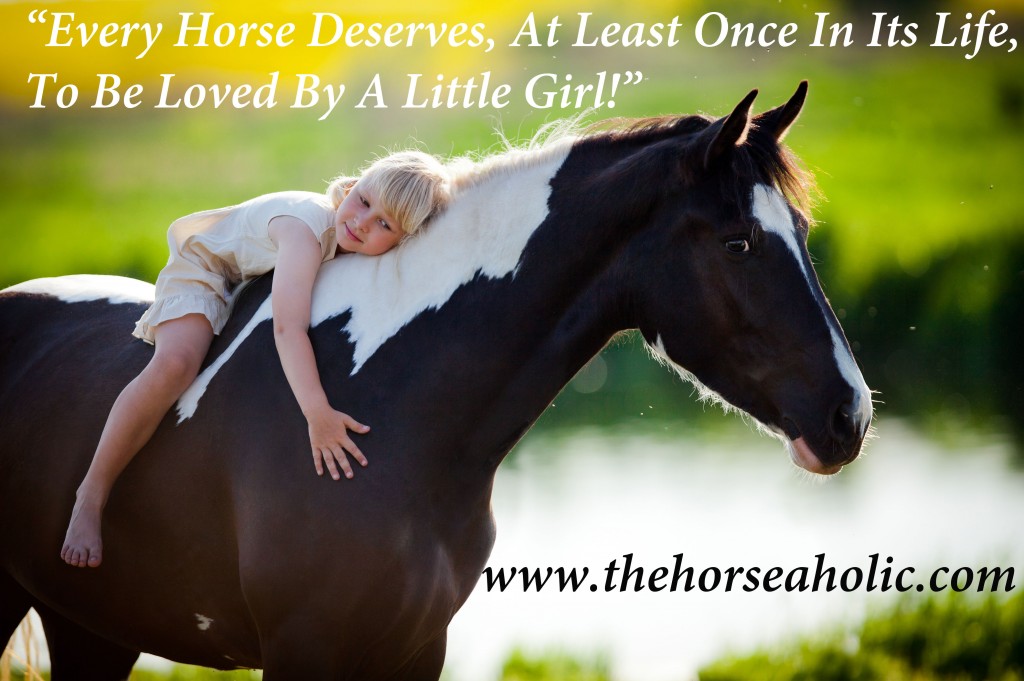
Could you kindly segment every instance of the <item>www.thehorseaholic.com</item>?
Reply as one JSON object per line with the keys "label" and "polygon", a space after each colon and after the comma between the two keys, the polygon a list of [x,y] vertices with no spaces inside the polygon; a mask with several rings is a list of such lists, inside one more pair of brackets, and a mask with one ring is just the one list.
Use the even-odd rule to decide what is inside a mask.
{"label": "www.thehorseaholic.com", "polygon": [[786,566],[737,566],[723,567],[688,564],[683,553],[673,554],[671,565],[650,566],[638,564],[631,552],[610,560],[604,567],[488,567],[482,572],[487,591],[535,592],[546,591],[573,592],[755,592],[856,592],[944,592],[1008,593],[1016,588],[1014,567],[984,567],[944,566],[923,570],[897,565],[892,556],[881,557],[878,553],[868,555],[861,565],[831,565],[824,553],[817,554],[807,564]]}

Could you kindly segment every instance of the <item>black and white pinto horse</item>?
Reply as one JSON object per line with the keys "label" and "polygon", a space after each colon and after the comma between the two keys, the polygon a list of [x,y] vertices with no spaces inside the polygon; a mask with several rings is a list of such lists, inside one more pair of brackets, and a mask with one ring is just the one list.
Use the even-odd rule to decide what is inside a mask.
{"label": "black and white pinto horse", "polygon": [[115,395],[145,366],[152,349],[129,334],[153,288],[115,277],[76,276],[28,282],[0,292],[0,640],[7,640],[31,607],[44,622],[55,679],[124,679],[142,650],[178,661],[218,668],[261,667],[269,679],[437,679],[443,666],[448,624],[477,583],[496,536],[489,502],[497,466],[568,380],[621,329],[638,328],[653,351],[696,383],[747,413],[784,441],[795,464],[816,473],[833,473],[857,457],[871,417],[871,397],[817,280],[804,243],[809,223],[799,207],[803,178],[780,141],[803,107],[805,83],[786,105],[751,118],[752,91],[725,119],[691,116],[650,119],[503,154],[463,169],[450,210],[429,229],[381,258],[350,257],[324,265],[316,283],[310,332],[324,386],[332,403],[375,427],[358,441],[371,463],[348,483],[313,474],[305,422],[286,381],[272,340],[268,277],[256,281],[238,297],[232,320],[213,346],[205,369],[116,485],[105,513],[103,566],[85,570],[65,565],[58,556],[74,498]]}

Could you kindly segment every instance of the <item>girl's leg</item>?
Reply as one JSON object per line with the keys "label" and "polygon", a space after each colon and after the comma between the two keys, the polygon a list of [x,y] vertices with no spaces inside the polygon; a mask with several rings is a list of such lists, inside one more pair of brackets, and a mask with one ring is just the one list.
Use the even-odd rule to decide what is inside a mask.
{"label": "girl's leg", "polygon": [[111,410],[89,469],[76,494],[76,500],[61,555],[68,564],[79,567],[97,567],[102,559],[101,516],[113,483],[137,452],[146,444],[169,409],[195,378],[213,338],[212,327],[206,317],[200,314],[190,314],[183,317],[163,322],[155,327],[155,353],[148,365],[120,394]]}

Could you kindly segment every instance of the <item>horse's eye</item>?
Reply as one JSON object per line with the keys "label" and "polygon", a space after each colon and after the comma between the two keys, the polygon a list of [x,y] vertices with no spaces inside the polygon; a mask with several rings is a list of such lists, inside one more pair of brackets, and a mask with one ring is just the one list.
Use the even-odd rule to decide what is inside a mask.
{"label": "horse's eye", "polygon": [[748,239],[733,239],[725,242],[726,249],[731,253],[744,253],[750,251],[750,245]]}

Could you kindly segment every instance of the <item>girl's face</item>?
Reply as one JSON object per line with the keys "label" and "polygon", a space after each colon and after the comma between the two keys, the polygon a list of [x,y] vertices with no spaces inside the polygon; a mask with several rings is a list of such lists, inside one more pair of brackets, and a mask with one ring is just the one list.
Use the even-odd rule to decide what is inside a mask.
{"label": "girl's face", "polygon": [[379,255],[393,248],[401,239],[404,234],[401,224],[395,219],[381,206],[375,193],[358,182],[349,191],[337,210],[335,223],[338,246],[342,251],[373,256]]}

